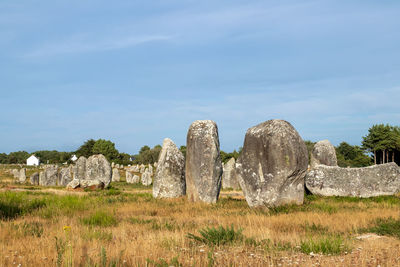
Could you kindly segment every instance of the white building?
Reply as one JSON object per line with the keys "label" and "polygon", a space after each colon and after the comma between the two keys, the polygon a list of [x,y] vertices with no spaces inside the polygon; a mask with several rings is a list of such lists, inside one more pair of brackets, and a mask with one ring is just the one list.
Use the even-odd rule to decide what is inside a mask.
{"label": "white building", "polygon": [[27,165],[30,166],[38,166],[40,163],[39,157],[38,159],[35,155],[31,155],[27,160]]}
{"label": "white building", "polygon": [[75,154],[71,157],[71,161],[75,162],[78,158],[77,157]]}

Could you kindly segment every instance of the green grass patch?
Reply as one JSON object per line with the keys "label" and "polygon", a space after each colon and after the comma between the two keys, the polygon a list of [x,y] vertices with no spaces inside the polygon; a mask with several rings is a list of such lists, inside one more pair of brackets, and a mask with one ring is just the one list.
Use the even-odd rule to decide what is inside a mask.
{"label": "green grass patch", "polygon": [[113,236],[111,232],[95,229],[96,230],[91,229],[86,233],[84,235],[84,239],[88,240],[92,240],[94,239],[102,241],[106,241],[108,242],[112,240],[113,238]]}
{"label": "green grass patch", "polygon": [[300,246],[300,251],[307,254],[313,253],[317,254],[334,255],[338,255],[343,253],[349,250],[349,246],[347,244],[341,236],[323,236],[321,237],[316,237],[301,241]]}
{"label": "green grass patch", "polygon": [[3,192],[5,193],[0,193],[0,220],[7,220],[14,219],[25,214],[31,213],[35,210],[45,207],[47,204],[44,199],[32,199],[25,193],[7,192]]}
{"label": "green grass patch", "polygon": [[380,218],[375,221],[371,227],[367,228],[361,230],[361,232],[371,232],[380,235],[392,236],[400,239],[400,219],[395,219],[391,217],[387,218]]}
{"label": "green grass patch", "polygon": [[104,211],[98,211],[85,218],[82,218],[82,223],[89,226],[96,226],[105,227],[116,226],[118,223],[118,221],[114,214],[111,214]]}
{"label": "green grass patch", "polygon": [[235,230],[233,225],[226,227],[220,226],[216,228],[214,227],[207,227],[203,229],[199,230],[200,235],[198,236],[188,232],[187,238],[191,239],[198,242],[212,246],[217,246],[230,244],[238,242],[243,241],[244,237],[242,233],[243,229],[239,228],[240,229]]}

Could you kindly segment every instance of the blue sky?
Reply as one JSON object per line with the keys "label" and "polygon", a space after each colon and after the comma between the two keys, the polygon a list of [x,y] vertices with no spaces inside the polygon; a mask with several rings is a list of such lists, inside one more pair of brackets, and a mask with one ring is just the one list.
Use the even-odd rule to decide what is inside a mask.
{"label": "blue sky", "polygon": [[288,120],[305,140],[329,139],[335,145],[343,141],[358,145],[370,126],[377,123],[400,124],[400,1],[208,1],[177,1],[171,0],[137,1],[47,1],[0,1],[0,152],[48,150],[73,151],[89,138],[102,138],[112,140],[119,151],[134,154],[144,145],[152,146],[162,143],[163,138],[169,137],[179,145],[185,144],[188,126],[196,119],[212,119],[218,123],[221,149],[229,151],[242,146],[246,130],[261,122],[275,118]]}

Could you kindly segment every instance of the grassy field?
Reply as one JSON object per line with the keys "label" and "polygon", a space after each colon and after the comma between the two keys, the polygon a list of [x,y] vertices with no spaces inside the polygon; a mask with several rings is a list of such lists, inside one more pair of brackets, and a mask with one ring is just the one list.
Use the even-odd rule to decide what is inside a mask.
{"label": "grassy field", "polygon": [[[62,188],[46,188],[15,184],[11,175],[4,169],[0,169],[0,266],[97,266],[378,266],[400,266],[400,196],[380,197],[366,199],[306,196],[305,204],[301,206],[286,206],[270,210],[250,209],[240,191],[223,191],[217,204],[190,203],[184,198],[169,200],[157,200],[152,197],[151,188],[137,185],[129,185],[124,182],[112,183],[112,189],[97,192],[69,191]],[[125,173],[121,172],[122,180]]]}

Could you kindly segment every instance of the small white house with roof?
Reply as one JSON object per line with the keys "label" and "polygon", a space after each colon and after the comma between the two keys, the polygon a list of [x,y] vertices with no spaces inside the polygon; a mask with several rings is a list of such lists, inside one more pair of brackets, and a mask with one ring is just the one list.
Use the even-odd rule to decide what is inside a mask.
{"label": "small white house with roof", "polygon": [[38,166],[40,163],[39,157],[38,159],[35,155],[31,155],[27,160],[27,165],[30,166]]}
{"label": "small white house with roof", "polygon": [[71,161],[75,162],[78,158],[75,154],[71,157]]}

